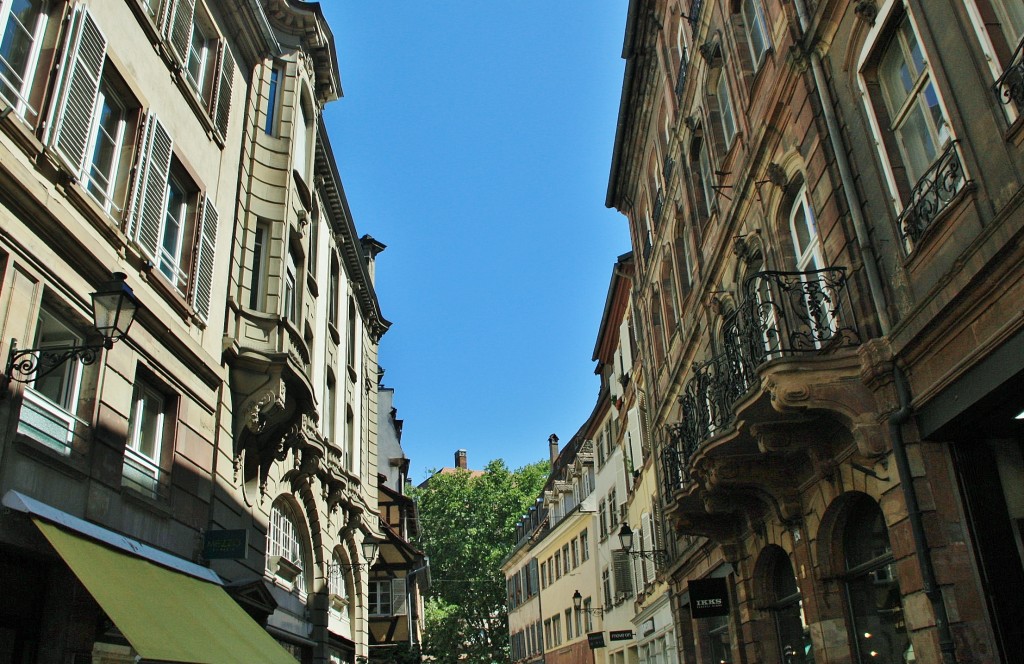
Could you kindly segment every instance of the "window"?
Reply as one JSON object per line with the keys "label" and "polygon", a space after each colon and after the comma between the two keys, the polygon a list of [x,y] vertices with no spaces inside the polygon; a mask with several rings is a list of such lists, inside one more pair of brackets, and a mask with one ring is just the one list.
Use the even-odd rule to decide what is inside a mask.
{"label": "window", "polygon": [[336,381],[332,372],[328,371],[326,379],[325,391],[326,391],[324,407],[323,408],[323,425],[322,432],[324,436],[328,441],[333,443],[335,440],[335,421],[337,405],[337,396]]}
{"label": "window", "polygon": [[349,470],[355,471],[357,462],[356,433],[354,414],[351,407],[346,407],[346,414],[345,430],[346,434],[346,462]]}
{"label": "window", "polygon": [[714,186],[714,176],[706,142],[702,136],[698,134],[691,145],[690,158],[690,171],[698,177],[697,186],[690,188],[695,198],[695,205],[697,216],[702,222],[706,222],[710,217],[713,209],[715,197]]}
{"label": "window", "polygon": [[613,598],[611,582],[611,574],[609,568],[605,568],[602,572],[602,586],[604,597],[604,603],[605,607],[611,607],[613,604]]}
{"label": "window", "polygon": [[555,646],[561,645],[562,641],[561,617],[558,613],[552,619],[552,630],[554,642],[553,642]]}
{"label": "window", "polygon": [[574,538],[571,543],[572,567],[575,568],[579,565],[579,540]]}
{"label": "window", "polygon": [[566,641],[572,640],[574,637],[573,630],[572,613],[572,609],[566,609],[564,613],[566,629]]}
{"label": "window", "polygon": [[805,622],[800,593],[789,557],[784,550],[776,546],[770,546],[763,555],[767,555],[770,563],[770,568],[768,581],[771,603],[767,608],[773,614],[780,656],[788,663],[797,664],[809,664],[814,662],[813,648],[809,628]]}
{"label": "window", "polygon": [[328,294],[328,322],[336,328],[338,323],[338,319],[340,270],[336,257],[332,256],[331,261]]}
{"label": "window", "polygon": [[293,169],[300,177],[304,183],[309,183],[308,175],[309,167],[311,136],[311,127],[310,120],[313,116],[312,111],[306,108],[307,104],[304,97],[302,101],[296,105],[292,129],[292,141]]}
{"label": "window", "polygon": [[74,358],[49,371],[45,367],[47,350],[58,354],[62,349],[83,344],[84,338],[50,308],[44,305],[39,314],[33,347],[41,350],[39,361],[40,369],[32,383],[25,387],[17,431],[64,454],[69,454],[72,449],[77,426],[86,424],[76,417],[83,372],[83,365],[80,359]]}
{"label": "window", "polygon": [[14,108],[14,112],[34,125],[38,119],[38,108],[32,107],[33,85],[48,17],[45,12],[46,4],[43,0],[1,0],[0,5],[0,95]]}
{"label": "window", "polygon": [[585,628],[587,632],[593,631],[593,622],[592,599],[588,597],[583,600],[582,610],[584,614]]}
{"label": "window", "polygon": [[554,555],[555,576],[556,580],[561,578],[562,574],[561,551],[556,551]]}
{"label": "window", "polygon": [[385,579],[381,580],[375,579],[369,581],[369,598],[368,603],[370,616],[392,616],[392,596],[391,579]]}
{"label": "window", "polygon": [[540,567],[540,575],[543,588],[546,588],[548,584],[547,566],[547,562],[541,562]]}
{"label": "window", "polygon": [[563,573],[564,575],[568,575],[571,571],[570,562],[570,558],[569,545],[567,544],[562,547]]}
{"label": "window", "polygon": [[266,276],[269,235],[269,224],[261,219],[255,227],[253,235],[253,253],[250,267],[251,271],[250,280],[249,305],[251,309],[260,310],[264,308],[266,284]]}
{"label": "window", "polygon": [[294,325],[298,324],[297,284],[296,271],[296,261],[291,251],[289,251],[286,258],[284,282],[283,303],[283,309],[282,313],[284,318]]}
{"label": "window", "polygon": [[589,532],[585,528],[580,534],[579,541],[580,539],[581,559],[583,561],[587,561],[589,558]]}
{"label": "window", "polygon": [[73,16],[60,69],[63,74],[58,80],[52,119],[47,135],[47,143],[71,173],[109,216],[119,221],[121,217],[133,147],[130,138],[134,135],[138,104],[129,94],[125,85],[106,58],[107,41],[89,12],[83,7],[78,7]]}
{"label": "window", "polygon": [[608,536],[608,526],[606,506],[606,500],[602,498],[599,502],[598,506],[599,524],[599,529],[600,537],[602,541]]}
{"label": "window", "polygon": [[862,495],[851,505],[843,536],[843,550],[845,555],[847,600],[853,623],[852,633],[855,651],[861,662],[876,661],[905,661],[912,648],[907,633],[903,607],[887,530],[883,514],[877,503],[866,495]]}
{"label": "window", "polygon": [[191,0],[169,0],[161,35],[169,44],[172,54],[181,66],[184,78],[200,100],[204,111],[213,122],[221,137],[225,137],[229,116],[231,91],[234,72],[234,65],[224,41],[218,34],[202,3],[196,3]]}
{"label": "window", "polygon": [[615,488],[612,488],[609,494],[608,500],[609,522],[609,527],[610,531],[614,532],[614,528],[619,524],[619,515],[618,513],[619,509],[617,501],[617,493]]}
{"label": "window", "polygon": [[356,331],[357,327],[356,322],[356,310],[354,298],[350,297],[348,304],[347,333],[346,346],[347,353],[346,354],[348,367],[353,373],[356,368]]}
{"label": "window", "polygon": [[302,542],[296,520],[288,507],[281,503],[276,503],[271,508],[269,529],[267,539],[266,569],[295,590],[305,594],[306,589],[304,573],[304,556]]}
{"label": "window", "polygon": [[751,61],[755,70],[759,68],[769,47],[769,42],[761,0],[743,0],[741,7],[743,22],[746,32]]}
{"label": "window", "polygon": [[267,101],[266,118],[264,128],[265,133],[269,135],[274,135],[276,131],[279,103],[280,105],[280,88],[283,75],[280,67],[275,66],[270,69],[267,93]]}
{"label": "window", "polygon": [[728,85],[728,79],[723,68],[720,72],[716,86],[716,97],[718,108],[718,113],[724,141],[724,145],[727,149],[731,144],[736,134],[736,124],[731,97]]}
{"label": "window", "polygon": [[789,215],[789,228],[796,260],[796,270],[804,272],[814,271],[824,267],[824,261],[821,244],[813,211],[811,207],[806,187],[804,187],[797,196]]}
{"label": "window", "polygon": [[878,77],[889,120],[889,126],[896,138],[903,164],[911,182],[918,181],[950,139],[949,127],[944,117],[922,50],[908,16],[904,16],[883,51],[878,67]]}
{"label": "window", "polygon": [[173,157],[173,143],[165,128],[154,114],[147,119],[137,160],[136,175],[128,227],[128,235],[177,293],[187,299],[202,320],[208,320],[212,297],[214,257],[218,222],[218,213],[209,197],[199,195],[198,189]]}
{"label": "window", "polygon": [[123,473],[123,484],[146,494],[156,494],[161,478],[161,459],[165,434],[165,412],[167,408],[167,401],[163,393],[144,380],[138,380],[135,385],[129,418],[129,430],[126,445]]}

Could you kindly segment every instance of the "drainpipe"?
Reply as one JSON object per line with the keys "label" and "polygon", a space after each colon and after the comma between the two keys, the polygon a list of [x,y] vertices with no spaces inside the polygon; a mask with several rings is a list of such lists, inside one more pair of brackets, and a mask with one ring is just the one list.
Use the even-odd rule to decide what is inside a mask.
{"label": "drainpipe", "polygon": [[910,391],[905,377],[901,368],[894,364],[893,375],[900,406],[899,410],[892,414],[888,421],[894,456],[899,474],[910,521],[917,560],[922,573],[923,589],[933,608],[943,661],[949,664],[956,664],[955,643],[950,629],[948,616],[943,596],[936,577],[934,565],[929,552],[923,520],[915,488],[902,433],[902,425],[909,421],[912,413]]}
{"label": "drainpipe", "polygon": [[[922,574],[923,590],[931,603],[935,618],[940,650],[945,664],[956,664],[955,645],[949,625],[948,614],[929,551],[925,529],[901,427],[912,418],[911,397],[907,380],[900,367],[894,362],[893,375],[900,408],[888,418],[890,436],[912,532],[916,557]],[[811,47],[809,55],[816,88],[823,111],[829,137],[839,170],[845,197],[854,227],[857,242],[864,258],[866,274],[875,310],[883,337],[889,333],[891,325],[885,306],[884,294],[877,258],[871,245],[868,231],[856,194],[852,173],[822,65],[821,55]],[[806,38],[809,22],[805,0],[793,0],[802,33]]]}

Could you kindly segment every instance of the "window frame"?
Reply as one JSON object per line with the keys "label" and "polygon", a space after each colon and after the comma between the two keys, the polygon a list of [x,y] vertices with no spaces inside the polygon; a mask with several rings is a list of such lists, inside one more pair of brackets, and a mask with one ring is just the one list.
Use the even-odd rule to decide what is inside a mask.
{"label": "window frame", "polygon": [[[0,70],[0,95],[13,108],[13,113],[33,127],[37,125],[42,111],[32,106],[31,97],[36,85],[36,76],[40,70],[39,61],[49,22],[49,2],[45,0],[27,0],[31,3],[36,4],[40,12],[35,17],[35,24],[30,31],[11,11],[14,0],[2,0],[0,4],[0,46],[4,43],[12,24],[11,20],[16,20],[18,28],[22,29],[32,40],[22,70],[18,74],[22,80],[20,86],[16,88]],[[6,64],[6,59],[0,51],[0,57]],[[9,92],[15,99],[8,97]],[[14,72],[13,67],[9,69]]]}
{"label": "window frame", "polygon": [[[770,34],[767,28],[767,22],[761,0],[741,0],[740,12],[743,22],[747,45],[754,73],[759,71],[772,47]],[[760,50],[755,49],[754,42],[751,37],[756,30],[762,45]],[[752,20],[748,13],[748,8],[752,10],[754,14]]]}

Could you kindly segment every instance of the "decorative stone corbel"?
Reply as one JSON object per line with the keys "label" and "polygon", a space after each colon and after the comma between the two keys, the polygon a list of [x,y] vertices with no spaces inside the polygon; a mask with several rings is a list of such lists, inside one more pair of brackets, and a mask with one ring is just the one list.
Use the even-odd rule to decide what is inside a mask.
{"label": "decorative stone corbel", "polygon": [[858,0],[854,8],[854,12],[856,16],[865,22],[870,26],[874,26],[878,13],[878,9],[875,0]]}

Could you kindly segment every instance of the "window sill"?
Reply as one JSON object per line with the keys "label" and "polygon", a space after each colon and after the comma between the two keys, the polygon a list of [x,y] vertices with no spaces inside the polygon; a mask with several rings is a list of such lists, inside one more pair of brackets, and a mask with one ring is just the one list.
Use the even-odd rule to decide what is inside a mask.
{"label": "window sill", "polygon": [[89,474],[88,464],[84,454],[76,450],[71,450],[70,454],[64,454],[46,444],[32,438],[23,433],[18,433],[15,438],[16,445],[24,456],[31,458],[68,477],[77,480],[81,480],[87,478]]}
{"label": "window sill", "polygon": [[0,99],[0,129],[29,156],[33,157],[41,153],[44,147],[42,143],[36,138],[34,130],[14,109],[5,99]]}
{"label": "window sill", "polygon": [[143,262],[142,271],[147,282],[161,295],[163,300],[178,314],[183,321],[192,322],[197,320],[198,316],[182,295],[175,289],[154,264],[141,254],[138,249],[133,247],[132,253],[137,256]]}

